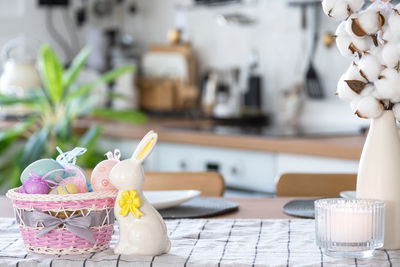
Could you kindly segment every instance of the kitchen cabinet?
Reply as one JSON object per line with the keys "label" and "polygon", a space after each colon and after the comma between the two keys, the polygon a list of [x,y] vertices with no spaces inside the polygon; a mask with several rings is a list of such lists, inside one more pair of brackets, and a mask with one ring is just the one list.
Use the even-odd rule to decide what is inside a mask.
{"label": "kitchen cabinet", "polygon": [[159,171],[219,171],[223,176],[227,186],[243,189],[254,190],[268,192],[273,192],[275,188],[274,180],[275,170],[275,155],[272,153],[244,150],[214,147],[210,146],[200,146],[170,143],[161,143],[158,148],[158,153],[157,166]]}
{"label": "kitchen cabinet", "polygon": [[[358,165],[358,161],[325,157],[311,156],[239,149],[226,148],[214,146],[205,146],[167,142],[159,142],[152,154],[144,163],[145,170],[150,171],[163,171],[167,172],[186,171],[219,171],[223,176],[227,186],[236,188],[266,192],[274,192],[277,180],[281,174],[287,172],[352,173],[357,172]],[[130,157],[139,141],[126,139],[103,138],[99,144],[104,151],[118,148],[121,150],[122,158]]]}
{"label": "kitchen cabinet", "polygon": [[357,173],[359,161],[353,160],[341,159],[325,157],[307,156],[303,155],[291,154],[287,154],[279,153],[276,157],[276,169],[277,173],[276,180],[277,181],[280,175],[284,173],[294,172],[305,173]]}

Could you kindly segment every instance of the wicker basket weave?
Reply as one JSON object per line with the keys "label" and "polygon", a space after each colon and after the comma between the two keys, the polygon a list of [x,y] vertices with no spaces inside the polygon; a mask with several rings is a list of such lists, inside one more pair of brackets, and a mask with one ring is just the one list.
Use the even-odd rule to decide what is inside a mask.
{"label": "wicker basket weave", "polygon": [[[100,251],[108,248],[113,231],[114,218],[113,209],[116,196],[118,191],[107,191],[62,195],[44,194],[27,194],[19,193],[19,188],[11,189],[7,192],[7,197],[12,200],[15,212],[16,219],[19,224],[20,229],[26,249],[37,253],[57,255],[76,254],[88,253]],[[91,225],[86,229],[91,232],[94,238],[95,242],[93,243],[69,231],[63,223],[59,225],[49,232],[39,237],[38,234],[45,226],[42,221],[32,221],[27,219],[33,212],[44,213],[53,217],[63,219],[72,219],[77,217],[90,216]]]}

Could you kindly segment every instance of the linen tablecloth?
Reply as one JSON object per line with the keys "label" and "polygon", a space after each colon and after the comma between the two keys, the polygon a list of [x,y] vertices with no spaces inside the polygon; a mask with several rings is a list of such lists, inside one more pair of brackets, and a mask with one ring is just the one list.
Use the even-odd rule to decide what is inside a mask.
{"label": "linen tablecloth", "polygon": [[[24,249],[22,240],[15,219],[0,218],[0,266],[60,266],[64,267],[71,266],[205,266],[352,266],[400,266],[400,250],[394,250],[389,251],[383,250],[378,250],[373,258],[365,259],[338,259],[325,256],[315,244],[314,227],[314,220],[294,220],[218,219],[170,220],[166,221],[172,245],[170,252],[165,255],[153,257],[149,256],[139,256],[141,257],[114,255],[112,249],[86,255],[53,257],[29,253]],[[118,227],[116,227],[111,243],[112,248],[118,240]]]}

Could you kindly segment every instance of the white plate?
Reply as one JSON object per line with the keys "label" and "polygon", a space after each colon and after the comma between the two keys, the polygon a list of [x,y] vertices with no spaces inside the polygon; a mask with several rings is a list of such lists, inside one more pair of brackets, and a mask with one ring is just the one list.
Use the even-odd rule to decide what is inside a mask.
{"label": "white plate", "polygon": [[200,195],[201,192],[197,190],[169,190],[167,191],[144,191],[144,194],[147,200],[157,209],[163,209],[173,207],[183,203]]}
{"label": "white plate", "polygon": [[356,197],[356,191],[342,191],[341,193],[340,191],[340,195],[342,198],[349,199],[355,199]]}

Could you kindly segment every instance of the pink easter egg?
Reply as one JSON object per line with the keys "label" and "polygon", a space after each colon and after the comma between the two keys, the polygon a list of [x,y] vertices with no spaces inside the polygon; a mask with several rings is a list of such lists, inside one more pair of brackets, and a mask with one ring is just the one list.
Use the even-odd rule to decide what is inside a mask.
{"label": "pink easter egg", "polygon": [[112,168],[119,162],[119,160],[113,159],[108,159],[102,161],[96,165],[96,166],[93,170],[91,176],[91,184],[94,192],[95,191],[116,190],[116,188],[110,183],[109,178],[110,173]]}
{"label": "pink easter egg", "polygon": [[78,176],[71,176],[64,179],[58,184],[60,185],[73,184],[77,186],[79,190],[80,193],[84,193],[88,192],[88,186],[87,186],[85,177],[80,175]]}

